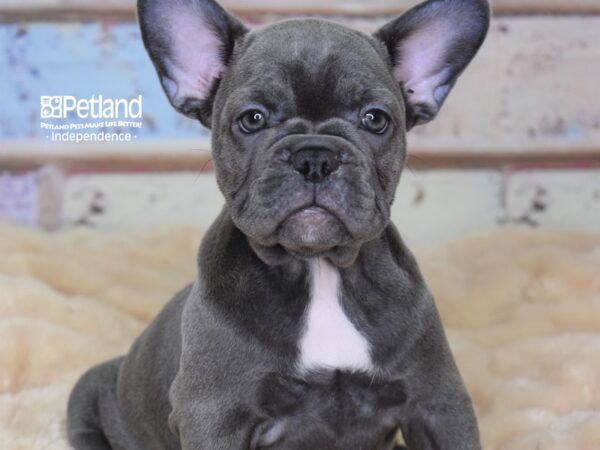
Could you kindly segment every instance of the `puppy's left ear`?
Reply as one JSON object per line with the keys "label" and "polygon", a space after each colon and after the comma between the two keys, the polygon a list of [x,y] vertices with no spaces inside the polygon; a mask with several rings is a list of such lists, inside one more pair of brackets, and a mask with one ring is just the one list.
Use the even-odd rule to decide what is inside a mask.
{"label": "puppy's left ear", "polygon": [[198,119],[209,128],[212,109],[212,96],[231,58],[235,46],[248,30],[235,18],[226,12],[219,4],[212,0],[138,0],[138,15],[144,44],[157,71],[163,88],[172,105],[180,112],[190,117]]}
{"label": "puppy's left ear", "polygon": [[482,44],[489,28],[490,10],[486,0],[430,0],[415,7],[384,26],[373,35],[384,42],[390,55],[394,76],[402,86],[406,98],[407,114],[407,129],[430,121],[435,117],[458,77],[473,58]]}

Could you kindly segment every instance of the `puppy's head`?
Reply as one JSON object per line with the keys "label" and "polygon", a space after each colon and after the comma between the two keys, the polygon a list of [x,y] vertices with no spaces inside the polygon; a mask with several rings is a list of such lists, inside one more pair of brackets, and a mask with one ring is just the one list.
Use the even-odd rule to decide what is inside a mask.
{"label": "puppy's head", "polygon": [[405,134],[411,127],[433,120],[456,80],[480,47],[488,29],[489,9],[486,0],[430,0],[410,10],[370,36],[328,21],[305,19],[285,21],[250,31],[212,0],[139,0],[139,15],[143,39],[170,102],[179,112],[194,118],[212,129],[213,153],[217,179],[234,222],[258,247],[278,248],[302,256],[342,253],[376,237],[388,223],[391,204],[406,156]]}

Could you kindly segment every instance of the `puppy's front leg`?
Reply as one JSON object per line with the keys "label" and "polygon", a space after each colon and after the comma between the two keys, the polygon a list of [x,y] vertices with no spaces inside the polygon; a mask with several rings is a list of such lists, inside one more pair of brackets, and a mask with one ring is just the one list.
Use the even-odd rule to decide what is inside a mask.
{"label": "puppy's front leg", "polygon": [[402,425],[402,431],[409,450],[481,450],[479,434],[475,416],[472,409],[471,402],[468,397],[449,399],[440,398],[423,401],[412,411],[408,413]]}
{"label": "puppy's front leg", "polygon": [[222,414],[219,410],[223,407],[222,403],[218,405],[211,402],[211,404],[207,403],[188,405],[185,411],[179,409],[174,411],[169,418],[170,427],[178,436],[182,450],[220,450],[243,449],[248,448],[249,435],[251,427],[244,416],[243,408],[233,408],[233,410],[239,412],[239,416]]}
{"label": "puppy's front leg", "polygon": [[415,349],[420,355],[411,361],[419,361],[409,371],[406,380],[407,384],[408,400],[401,427],[408,450],[481,450],[478,426],[472,403],[455,364],[437,315],[428,331],[424,332]]}
{"label": "puppy's front leg", "polygon": [[256,346],[248,344],[243,335],[223,321],[218,320],[209,314],[205,302],[197,300],[188,302],[182,318],[182,348],[178,371],[169,390],[169,400],[171,407],[169,418],[169,427],[178,438],[182,450],[240,450],[248,448],[252,431],[258,423],[257,412],[254,408],[257,384],[262,368],[266,367],[267,355],[258,351]]}
{"label": "puppy's front leg", "polygon": [[[257,418],[252,409],[237,398],[237,385],[232,387],[229,392],[211,393],[210,397],[194,395],[198,390],[184,388],[180,391],[183,395],[176,394],[171,396],[173,408],[169,416],[169,428],[178,438],[181,450],[241,450],[249,448],[251,434],[257,423]],[[247,386],[248,391],[252,388]]]}

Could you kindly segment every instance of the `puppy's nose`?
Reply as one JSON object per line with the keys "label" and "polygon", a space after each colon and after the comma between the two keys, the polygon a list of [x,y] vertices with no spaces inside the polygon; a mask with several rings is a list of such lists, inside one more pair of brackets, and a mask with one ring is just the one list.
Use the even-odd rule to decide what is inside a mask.
{"label": "puppy's nose", "polygon": [[318,148],[304,148],[299,150],[292,155],[291,161],[293,166],[298,172],[304,176],[307,181],[316,182],[320,182],[340,167],[340,159],[339,154],[327,148]]}

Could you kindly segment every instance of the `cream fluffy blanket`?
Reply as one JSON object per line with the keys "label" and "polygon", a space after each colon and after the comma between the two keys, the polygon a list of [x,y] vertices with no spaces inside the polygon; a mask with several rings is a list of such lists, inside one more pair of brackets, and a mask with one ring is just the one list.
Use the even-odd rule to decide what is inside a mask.
{"label": "cream fluffy blanket", "polygon": [[[482,235],[440,247],[420,249],[417,254],[427,279],[436,296],[459,366],[476,404],[485,450],[600,450],[600,236],[512,229]],[[130,234],[108,234],[83,229],[50,236],[0,225],[0,448],[9,450],[66,449],[64,416],[67,396],[78,375],[92,364],[126,351],[132,340],[174,292],[195,277],[195,253],[201,233],[191,228]]]}

